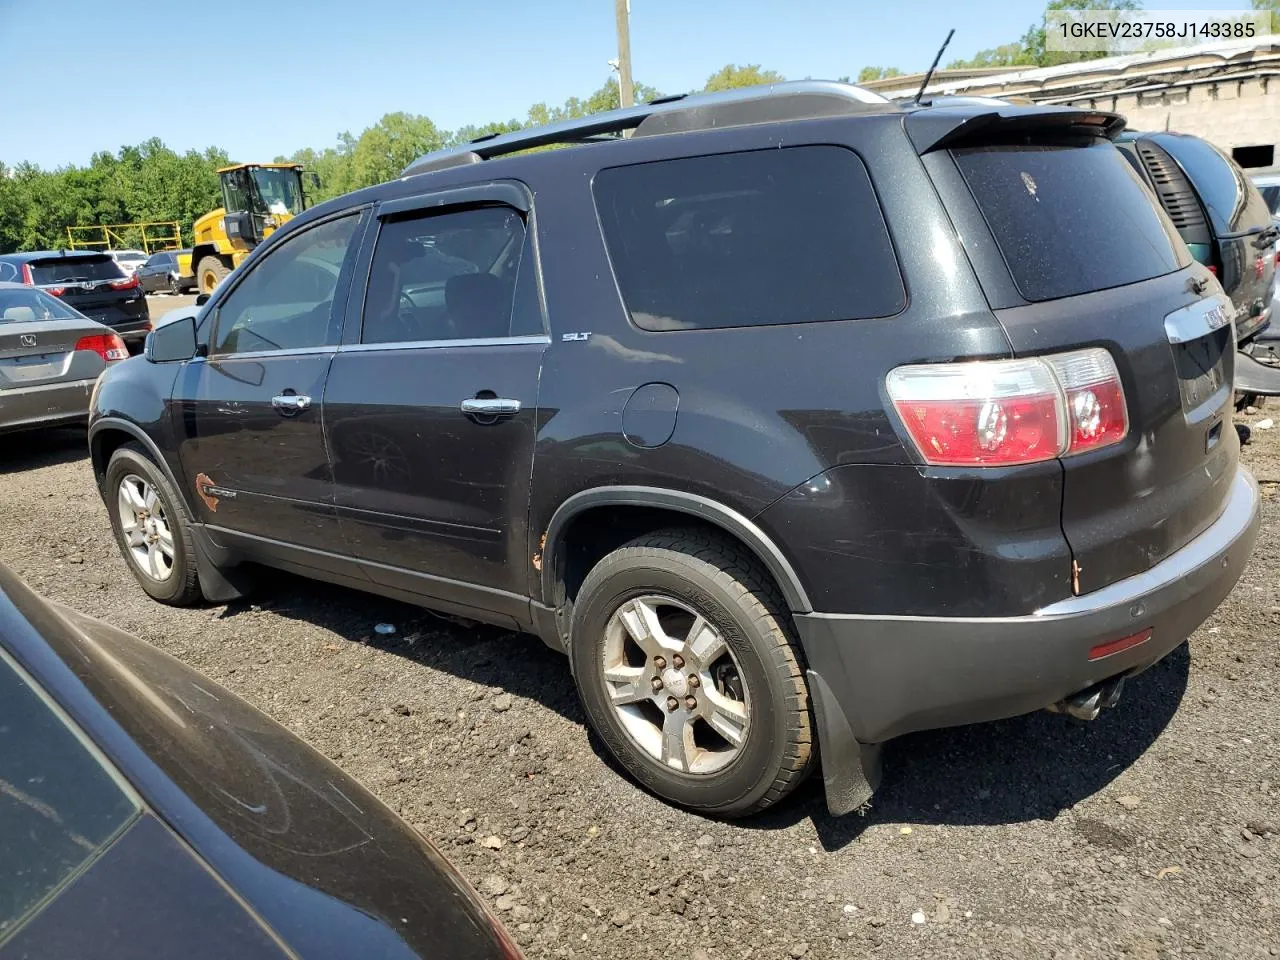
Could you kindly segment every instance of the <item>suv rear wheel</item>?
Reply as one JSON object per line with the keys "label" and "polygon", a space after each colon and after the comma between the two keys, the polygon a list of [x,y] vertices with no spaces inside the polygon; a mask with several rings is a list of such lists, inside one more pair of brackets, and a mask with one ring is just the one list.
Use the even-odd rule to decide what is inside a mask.
{"label": "suv rear wheel", "polygon": [[574,604],[571,655],[576,685],[593,726],[625,769],[646,788],[667,800],[699,811],[726,816],[744,816],[771,806],[800,784],[815,763],[811,709],[798,646],[792,638],[790,618],[774,584],[745,550],[728,539],[697,530],[668,530],[638,538],[609,554],[590,571]]}
{"label": "suv rear wheel", "polygon": [[104,478],[104,492],[114,533],[129,568],[145,591],[156,600],[175,606],[193,605],[203,599],[197,576],[193,543],[188,520],[182,503],[163,473],[138,445],[127,443],[113,453]]}

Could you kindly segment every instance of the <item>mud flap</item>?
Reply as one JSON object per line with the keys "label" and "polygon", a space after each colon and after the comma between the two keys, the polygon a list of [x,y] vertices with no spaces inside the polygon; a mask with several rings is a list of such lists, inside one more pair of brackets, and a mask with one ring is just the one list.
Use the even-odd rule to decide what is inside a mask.
{"label": "mud flap", "polygon": [[1237,352],[1235,360],[1235,371],[1234,390],[1239,393],[1263,396],[1280,396],[1280,367],[1261,363],[1248,353]]}
{"label": "mud flap", "polygon": [[201,524],[195,524],[192,528],[197,575],[201,592],[207,602],[216,604],[225,603],[241,598],[249,592],[249,580],[248,575],[228,565],[217,565],[210,556],[226,553],[211,543]]}
{"label": "mud flap", "polygon": [[818,744],[827,805],[831,814],[837,816],[853,812],[868,802],[879,785],[881,777],[881,745],[859,743],[829,686],[817,672],[808,669],[806,676],[815,714]]}

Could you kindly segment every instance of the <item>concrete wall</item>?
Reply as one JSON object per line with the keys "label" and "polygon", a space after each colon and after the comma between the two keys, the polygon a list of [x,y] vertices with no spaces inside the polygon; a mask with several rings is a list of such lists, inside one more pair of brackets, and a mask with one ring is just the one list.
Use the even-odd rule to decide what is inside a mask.
{"label": "concrete wall", "polygon": [[1257,78],[1246,80],[1171,89],[1146,93],[1081,97],[1070,102],[1074,105],[1115,111],[1124,115],[1133,129],[1168,130],[1197,135],[1209,140],[1229,153],[1232,147],[1271,144],[1276,148],[1275,162],[1280,164],[1280,78]]}

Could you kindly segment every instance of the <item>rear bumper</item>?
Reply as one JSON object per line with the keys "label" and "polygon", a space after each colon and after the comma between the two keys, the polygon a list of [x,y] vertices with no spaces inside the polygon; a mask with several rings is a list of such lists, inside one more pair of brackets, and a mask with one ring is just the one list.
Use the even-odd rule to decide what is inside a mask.
{"label": "rear bumper", "polygon": [[28,387],[9,388],[0,393],[0,433],[43,427],[87,422],[90,398],[96,379],[90,379]]}
{"label": "rear bumper", "polygon": [[[1146,668],[1176,648],[1209,616],[1235,585],[1253,548],[1260,521],[1258,487],[1247,470],[1239,468],[1222,515],[1198,537],[1151,569],[1086,595],[1056,602],[1030,615],[1005,618],[957,618],[798,614],[796,621],[810,669],[810,686],[820,686],[824,714],[819,735],[828,739],[851,735],[861,744],[876,743],[913,731],[999,719],[1041,709],[1100,681]],[[1143,644],[1092,662],[1088,652],[1097,645],[1149,629],[1153,632]],[[824,756],[840,754],[822,742]]]}
{"label": "rear bumper", "polygon": [[125,341],[142,340],[150,329],[150,315],[145,296],[140,296],[133,300],[123,301],[118,304],[91,308],[77,307],[93,320],[111,327]]}

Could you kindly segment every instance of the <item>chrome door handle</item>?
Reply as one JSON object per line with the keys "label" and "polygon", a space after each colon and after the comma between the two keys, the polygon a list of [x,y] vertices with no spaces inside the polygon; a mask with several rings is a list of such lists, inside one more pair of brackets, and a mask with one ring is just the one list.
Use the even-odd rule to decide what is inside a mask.
{"label": "chrome door handle", "polygon": [[521,402],[515,399],[499,398],[470,398],[462,401],[459,408],[463,414],[493,417],[515,415],[521,411]]}
{"label": "chrome door handle", "polygon": [[286,413],[297,413],[309,409],[311,402],[311,397],[303,395],[286,394],[273,397],[271,401],[273,407],[279,411]]}

